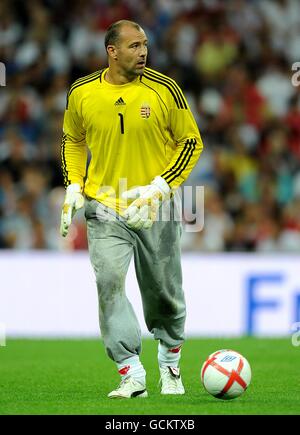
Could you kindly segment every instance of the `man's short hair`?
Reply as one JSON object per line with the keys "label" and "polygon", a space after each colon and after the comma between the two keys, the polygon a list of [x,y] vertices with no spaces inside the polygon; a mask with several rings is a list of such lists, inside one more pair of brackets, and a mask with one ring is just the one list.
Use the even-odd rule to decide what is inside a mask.
{"label": "man's short hair", "polygon": [[122,26],[127,25],[134,27],[135,29],[140,31],[141,29],[140,25],[132,21],[126,20],[120,20],[116,22],[112,24],[111,24],[107,30],[105,37],[105,47],[107,48],[108,45],[115,45],[118,41],[120,34],[120,33]]}

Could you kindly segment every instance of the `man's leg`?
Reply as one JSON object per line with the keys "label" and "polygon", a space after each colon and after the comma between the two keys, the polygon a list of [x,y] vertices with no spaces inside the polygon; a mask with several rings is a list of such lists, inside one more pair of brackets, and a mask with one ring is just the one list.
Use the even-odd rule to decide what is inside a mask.
{"label": "man's leg", "polygon": [[171,394],[183,394],[184,390],[180,380],[179,363],[181,352],[181,346],[184,340],[184,330],[186,311],[184,294],[182,288],[182,280],[180,250],[181,224],[172,220],[167,222],[161,221],[155,222],[151,229],[136,232],[137,243],[134,251],[136,272],[142,296],[145,319],[148,328],[154,335],[155,339],[159,339],[158,358],[162,376],[171,381],[170,385],[162,389],[162,393]]}
{"label": "man's leg", "polygon": [[99,314],[101,334],[108,356],[117,363],[118,369],[123,381],[133,378],[143,386],[143,389],[130,384],[124,393],[124,384],[121,392],[116,390],[108,397],[126,397],[121,394],[131,394],[131,390],[138,395],[145,393],[145,372],[139,358],[141,347],[141,334],[139,324],[131,304],[126,296],[125,289],[125,280],[133,250],[134,240],[123,222],[110,218],[106,208],[93,200],[86,203],[86,212],[89,248],[90,259],[95,271],[99,303]]}

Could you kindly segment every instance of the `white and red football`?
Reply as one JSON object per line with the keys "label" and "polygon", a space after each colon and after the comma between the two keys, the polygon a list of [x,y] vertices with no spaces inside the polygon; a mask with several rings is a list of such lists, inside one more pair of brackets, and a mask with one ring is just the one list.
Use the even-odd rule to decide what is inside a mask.
{"label": "white and red football", "polygon": [[249,386],[251,379],[251,368],[246,358],[237,352],[229,349],[223,349],[217,351],[210,355],[204,363],[201,369],[201,380],[208,393],[219,399],[227,400],[235,398],[241,395]]}

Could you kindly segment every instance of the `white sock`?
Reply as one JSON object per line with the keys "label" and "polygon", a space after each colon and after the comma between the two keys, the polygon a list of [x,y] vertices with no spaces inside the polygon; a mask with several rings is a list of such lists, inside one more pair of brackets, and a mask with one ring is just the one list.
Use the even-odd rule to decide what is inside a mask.
{"label": "white sock", "polygon": [[159,342],[158,349],[158,360],[159,366],[164,367],[168,366],[173,367],[178,367],[181,355],[181,346],[178,346],[174,348],[168,348]]}
{"label": "white sock", "polygon": [[121,375],[122,380],[126,379],[127,377],[131,376],[137,381],[144,385],[145,385],[146,381],[146,373],[144,368],[140,361],[139,357],[140,356],[137,355],[130,357],[120,363],[117,363],[118,370],[120,375]]}

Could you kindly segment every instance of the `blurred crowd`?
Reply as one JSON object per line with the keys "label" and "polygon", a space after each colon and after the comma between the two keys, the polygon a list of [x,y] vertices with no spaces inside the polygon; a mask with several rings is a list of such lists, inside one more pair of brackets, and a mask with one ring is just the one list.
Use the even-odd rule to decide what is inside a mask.
{"label": "blurred crowd", "polygon": [[[62,121],[68,87],[76,79],[106,66],[104,38],[106,28],[114,21],[125,18],[135,20],[144,28],[150,43],[148,65],[174,78],[182,87],[199,126],[205,146],[204,152],[186,184],[204,186],[204,228],[200,232],[183,232],[182,249],[209,252],[224,251],[295,252],[300,250],[300,87],[292,84],[293,64],[300,61],[300,0],[85,0],[0,0],[0,61],[6,65],[6,87],[0,87],[0,248],[25,249],[86,249],[87,245],[83,213],[78,213],[68,237],[63,240],[58,231],[64,192],[60,160]],[[185,200],[185,220],[192,224],[194,211],[203,206],[196,194]]]}

